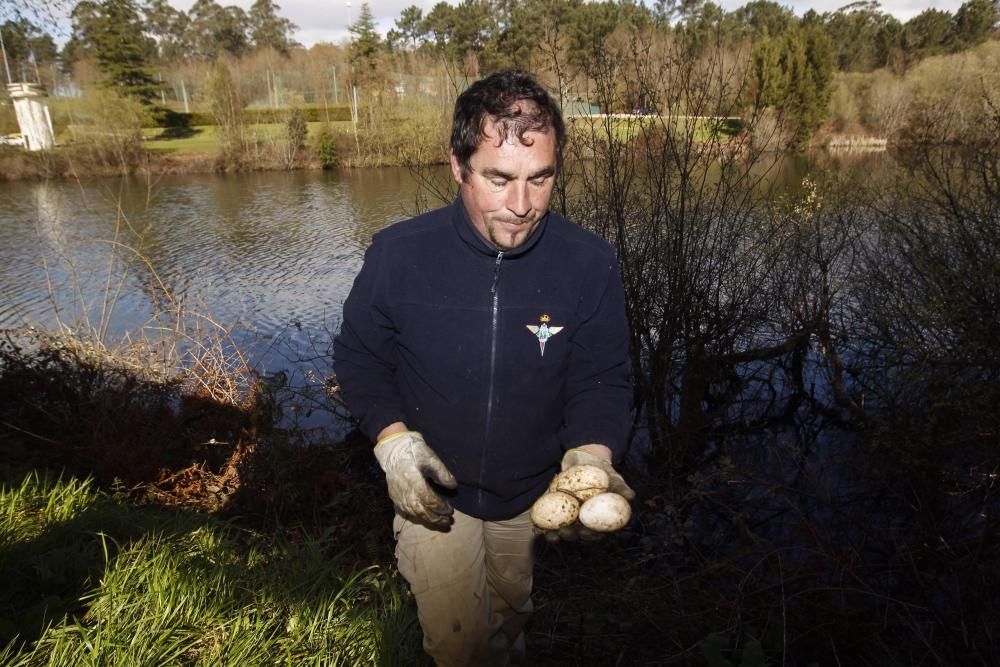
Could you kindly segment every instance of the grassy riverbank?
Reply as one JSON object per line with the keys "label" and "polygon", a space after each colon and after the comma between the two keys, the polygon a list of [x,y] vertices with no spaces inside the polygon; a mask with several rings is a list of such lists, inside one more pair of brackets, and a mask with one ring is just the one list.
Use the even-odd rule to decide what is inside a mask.
{"label": "grassy riverbank", "polygon": [[[0,338],[0,575],[7,582],[0,597],[0,663],[7,665],[313,664],[336,665],[425,665],[411,596],[393,566],[388,499],[365,442],[296,445],[296,434],[275,429],[272,417],[280,410],[266,384],[247,387],[237,368],[203,355],[181,375],[153,373],[148,348],[106,348],[36,331]],[[801,543],[768,536],[748,523],[782,494],[747,503],[738,490],[761,482],[726,456],[700,466],[681,495],[635,468],[624,469],[640,494],[630,527],[598,543],[538,544],[533,617],[527,638],[531,664],[542,666],[660,664],[760,667],[770,664],[915,664],[934,650],[947,657],[989,654],[982,646],[963,647],[948,623],[934,636],[923,588],[900,586],[885,596],[880,577],[902,577],[926,555],[912,551],[869,563],[862,554],[841,548],[817,517],[782,509],[780,514]],[[969,569],[980,588],[963,587],[966,596],[988,604],[993,578],[986,569]],[[746,444],[777,460],[787,445],[780,435]],[[992,611],[968,609],[970,615],[987,622]]]}
{"label": "grassy riverbank", "polygon": [[258,533],[209,515],[134,505],[124,492],[101,492],[92,480],[35,471],[17,474],[8,471],[0,488],[0,530],[5,588],[0,607],[0,663],[7,665],[285,664],[380,665],[414,664],[419,652],[418,628],[402,581],[382,566],[356,567],[338,552],[337,540],[329,533],[315,535],[299,532]]}
{"label": "grassy riverbank", "polygon": [[[216,126],[205,125],[190,127],[190,134],[183,136],[172,136],[169,129],[157,128],[143,128],[143,144],[147,150],[167,154],[194,155],[214,155],[220,151],[220,141]],[[348,133],[352,131],[352,123],[341,121],[329,123],[313,122],[306,123],[308,140],[313,142],[325,126],[334,133],[341,136],[341,141],[346,141]],[[279,123],[269,123],[250,126],[254,137],[262,141],[284,141],[285,126]]]}
{"label": "grassy riverbank", "polygon": [[[325,132],[337,165],[343,167],[427,166],[447,163],[447,132],[437,117],[424,116],[415,118],[385,120],[376,127],[356,126],[348,121],[308,122],[302,145],[292,150],[288,142],[286,125],[279,123],[253,123],[242,129],[245,139],[237,159],[228,158],[218,127],[209,125],[198,125],[179,131],[175,128],[143,128],[140,132],[141,140],[71,142],[67,134],[61,137],[62,145],[51,151],[27,153],[18,149],[0,148],[0,179],[8,180],[118,175],[125,173],[201,173],[225,171],[256,171],[324,168],[321,141]],[[596,130],[598,136],[604,132],[623,144],[638,141],[644,134],[662,132],[690,135],[696,142],[725,144],[739,138],[742,128],[738,118],[696,118],[622,114],[614,117],[578,117],[569,122],[570,141],[578,143],[584,155],[591,150]]]}
{"label": "grassy riverbank", "polygon": [[420,633],[405,584],[392,570],[388,520],[391,509],[375,482],[366,449],[350,444],[296,445],[294,434],[274,432],[274,395],[254,380],[237,352],[224,353],[217,339],[205,336],[190,354],[167,354],[147,340],[112,346],[74,336],[30,329],[0,332],[0,574],[6,583],[0,597],[0,665],[318,664],[420,664]]}

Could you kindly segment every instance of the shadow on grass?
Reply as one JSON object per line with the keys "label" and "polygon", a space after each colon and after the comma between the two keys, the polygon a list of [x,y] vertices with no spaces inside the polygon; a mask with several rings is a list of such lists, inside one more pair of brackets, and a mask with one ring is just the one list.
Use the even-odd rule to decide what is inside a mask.
{"label": "shadow on grass", "polygon": [[[267,396],[255,388],[238,404],[187,391],[178,382],[165,382],[73,342],[41,334],[33,340],[8,335],[0,340],[0,487],[5,502],[0,509],[0,573],[5,583],[0,598],[0,655],[11,658],[53,639],[49,630],[58,626],[57,636],[106,632],[118,614],[103,619],[101,609],[118,599],[141,594],[133,590],[108,592],[109,581],[122,568],[121,555],[143,552],[148,563],[170,552],[183,562],[190,560],[183,547],[200,533],[216,534],[226,547],[217,558],[195,559],[196,579],[235,583],[231,607],[253,617],[255,607],[284,609],[291,624],[303,608],[319,619],[325,607],[340,609],[338,616],[294,649],[309,655],[346,652],[353,645],[329,646],[332,637],[344,641],[359,627],[382,638],[379,656],[399,656],[419,645],[419,629],[410,600],[385,565],[391,561],[390,508],[365,449],[350,441],[303,448],[292,435],[273,430]],[[269,631],[269,641],[288,643],[287,633]],[[222,583],[214,596],[229,595],[231,586]]]}
{"label": "shadow on grass", "polygon": [[181,127],[169,127],[163,128],[161,132],[151,139],[159,140],[180,139],[189,138],[201,133],[203,131],[189,126],[183,126]]}
{"label": "shadow on grass", "polygon": [[27,335],[0,332],[0,436],[6,436],[7,465],[22,470],[47,469],[94,480],[101,489],[114,489],[135,503],[213,513],[268,532],[295,527],[329,533],[361,562],[388,562],[392,555],[383,545],[392,539],[387,522],[371,520],[392,513],[376,465],[355,433],[343,441],[304,446],[294,432],[279,431],[273,426],[280,409],[262,381],[239,394],[211,395],[211,380],[202,378],[193,387],[175,378],[166,380],[127,359],[116,359],[77,341],[38,332]]}
{"label": "shadow on grass", "polygon": [[[7,465],[0,477],[0,486],[8,496],[22,491],[24,504],[17,508],[33,525],[24,525],[24,534],[5,534],[0,545],[0,574],[5,582],[0,599],[0,645],[6,645],[16,639],[26,644],[34,643],[50,625],[59,623],[66,616],[82,615],[86,610],[84,595],[99,584],[101,575],[119,552],[151,533],[161,533],[165,530],[195,530],[206,518],[189,512],[165,512],[135,506],[109,495],[95,493],[90,484],[71,477],[35,470],[15,472]],[[61,486],[58,506],[39,506],[39,502],[57,486]],[[9,454],[11,449],[18,449],[16,442],[0,440],[0,456]]]}

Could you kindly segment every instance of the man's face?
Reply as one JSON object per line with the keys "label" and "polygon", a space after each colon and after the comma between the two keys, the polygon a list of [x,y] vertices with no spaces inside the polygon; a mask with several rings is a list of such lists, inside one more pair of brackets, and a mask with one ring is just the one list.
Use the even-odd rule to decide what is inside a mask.
{"label": "man's face", "polygon": [[514,135],[498,144],[498,130],[494,124],[487,124],[484,138],[470,159],[467,177],[463,182],[460,165],[452,154],[451,163],[453,176],[460,185],[463,202],[475,228],[501,251],[511,250],[523,244],[534,232],[546,211],[552,194],[557,164],[555,131],[542,132],[530,131],[523,136],[531,145],[525,145]]}

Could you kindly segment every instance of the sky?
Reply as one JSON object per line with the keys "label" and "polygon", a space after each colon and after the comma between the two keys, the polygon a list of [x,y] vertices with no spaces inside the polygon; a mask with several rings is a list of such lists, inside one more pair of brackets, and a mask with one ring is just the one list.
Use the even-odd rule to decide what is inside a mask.
{"label": "sky", "polygon": [[[293,38],[307,47],[320,42],[339,43],[348,37],[347,26],[356,19],[363,0],[275,0],[280,8],[279,14],[299,26]],[[394,23],[404,8],[413,5],[420,7],[426,14],[438,0],[370,0],[369,5],[382,34],[394,27]],[[927,8],[933,8],[954,13],[964,0],[882,0],[882,9],[904,22]],[[790,7],[798,17],[812,8],[821,13],[835,10],[847,4],[851,0],[797,0],[791,3],[778,1],[784,6]],[[747,0],[716,0],[726,11],[731,11],[745,4]],[[215,0],[225,6],[234,4],[248,10],[254,0]],[[170,0],[170,4],[179,9],[187,11],[195,0]],[[451,0],[450,4],[458,4],[458,0]]]}

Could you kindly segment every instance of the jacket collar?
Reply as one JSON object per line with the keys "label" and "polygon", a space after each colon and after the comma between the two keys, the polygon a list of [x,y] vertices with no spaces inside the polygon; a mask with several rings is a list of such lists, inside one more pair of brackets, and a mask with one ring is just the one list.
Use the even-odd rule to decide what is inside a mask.
{"label": "jacket collar", "polygon": [[[499,253],[498,249],[476,229],[471,220],[459,194],[451,205],[451,215],[453,224],[459,237],[476,252],[494,257]],[[548,224],[550,214],[547,210],[532,235],[521,245],[513,249],[504,251],[504,258],[512,258],[523,254],[530,250],[541,238]]]}

